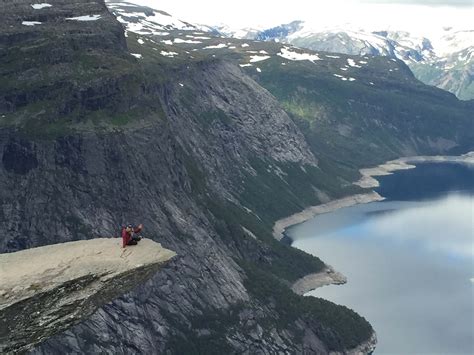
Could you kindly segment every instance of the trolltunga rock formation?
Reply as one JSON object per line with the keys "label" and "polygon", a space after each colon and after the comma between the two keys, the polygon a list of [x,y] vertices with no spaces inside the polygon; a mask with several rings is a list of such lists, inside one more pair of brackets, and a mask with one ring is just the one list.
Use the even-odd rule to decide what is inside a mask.
{"label": "trolltunga rock formation", "polygon": [[157,243],[147,239],[142,240],[138,245],[121,249],[120,239],[93,239],[52,245],[24,250],[19,252],[0,255],[0,353],[12,353],[23,352],[54,334],[62,331],[88,317],[98,308],[150,278],[158,269],[175,256],[174,252],[163,248]]}

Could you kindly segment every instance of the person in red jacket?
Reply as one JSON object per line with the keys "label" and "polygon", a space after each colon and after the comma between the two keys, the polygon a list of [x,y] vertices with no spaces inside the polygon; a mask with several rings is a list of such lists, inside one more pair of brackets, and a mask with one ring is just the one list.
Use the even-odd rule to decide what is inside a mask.
{"label": "person in red jacket", "polygon": [[123,248],[124,248],[128,245],[137,245],[140,240],[141,240],[141,236],[137,235],[143,230],[143,225],[141,224],[135,227],[132,226],[132,224],[128,224],[125,228],[123,225],[121,233],[123,244]]}

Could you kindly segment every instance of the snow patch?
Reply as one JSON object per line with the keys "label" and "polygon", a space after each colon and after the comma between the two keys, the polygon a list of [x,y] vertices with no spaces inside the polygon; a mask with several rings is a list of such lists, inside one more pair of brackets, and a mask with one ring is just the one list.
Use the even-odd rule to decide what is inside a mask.
{"label": "snow patch", "polygon": [[187,38],[198,39],[204,40],[208,40],[212,38],[208,37],[202,36],[198,36],[186,35]]}
{"label": "snow patch", "polygon": [[184,84],[180,83],[178,84],[182,87],[184,87]]}
{"label": "snow patch", "polygon": [[138,59],[141,59],[142,58],[142,54],[132,53],[130,53],[131,55]]}
{"label": "snow patch", "polygon": [[52,5],[47,3],[39,3],[37,4],[32,4],[31,7],[36,10],[40,10],[40,9],[52,7]]}
{"label": "snow patch", "polygon": [[117,1],[109,0],[106,7],[110,8],[120,22],[126,25],[126,29],[132,32],[143,35],[153,35],[157,34],[161,31],[171,30],[197,30],[196,26],[191,25],[167,14],[156,10],[148,11],[138,5]]}
{"label": "snow patch", "polygon": [[164,56],[168,57],[173,58],[173,57],[178,55],[178,53],[170,51],[170,52],[165,51],[161,51],[160,53],[163,57]]}
{"label": "snow patch", "polygon": [[348,78],[343,76],[339,74],[333,74],[333,76],[334,76],[341,79],[343,81],[350,81],[352,82],[356,80],[355,78],[350,77]]}
{"label": "snow patch", "polygon": [[142,45],[144,44],[144,42],[141,38],[137,40],[138,43]]}
{"label": "snow patch", "polygon": [[175,38],[174,41],[174,43],[180,43],[197,44],[202,43],[202,41],[188,40],[183,39],[179,38]]}
{"label": "snow patch", "polygon": [[257,67],[256,70],[257,72],[261,73],[262,72],[260,68]]}
{"label": "snow patch", "polygon": [[339,59],[340,57],[341,56],[329,55],[325,55],[325,57],[330,58]]}
{"label": "snow patch", "polygon": [[76,17],[66,18],[66,20],[78,21],[85,22],[92,21],[96,21],[100,19],[101,17],[102,16],[98,14],[96,15],[90,15],[80,16]]}
{"label": "snow patch", "polygon": [[167,45],[173,45],[173,42],[170,40],[162,40],[161,42]]}
{"label": "snow patch", "polygon": [[223,43],[219,43],[221,44],[207,46],[202,49],[216,49],[227,48],[227,45]]}
{"label": "snow patch", "polygon": [[254,66],[252,64],[248,63],[246,64],[241,64],[238,66],[243,67],[249,67]]}
{"label": "snow patch", "polygon": [[271,58],[270,56],[266,55],[261,56],[259,55],[254,55],[249,58],[251,58],[250,61],[251,63],[263,61],[268,59]]}
{"label": "snow patch", "polygon": [[245,43],[244,42],[241,46],[241,47],[246,48],[244,47],[249,47],[249,44]]}
{"label": "snow patch", "polygon": [[42,24],[42,22],[36,21],[24,21],[23,20],[22,25],[27,26],[33,26]]}
{"label": "snow patch", "polygon": [[286,59],[294,61],[298,61],[307,60],[312,62],[317,61],[322,59],[316,54],[304,53],[300,53],[292,51],[288,48],[285,47],[281,49],[280,53],[277,55]]}
{"label": "snow patch", "polygon": [[347,60],[349,66],[356,68],[362,68],[362,66],[356,64],[356,63],[353,59],[349,58]]}

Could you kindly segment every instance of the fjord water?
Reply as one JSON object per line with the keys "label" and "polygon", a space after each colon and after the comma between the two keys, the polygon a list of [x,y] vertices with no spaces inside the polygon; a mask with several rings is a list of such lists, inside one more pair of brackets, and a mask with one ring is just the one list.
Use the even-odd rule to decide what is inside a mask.
{"label": "fjord water", "polygon": [[318,216],[307,222],[289,229],[288,234],[294,241],[294,246],[317,256],[347,276],[349,283],[339,286],[330,285],[313,291],[308,295],[324,298],[352,308],[365,317],[372,324],[378,335],[376,354],[474,354],[474,166],[451,163],[427,163],[418,165],[416,169],[400,171],[392,175],[379,178],[381,185],[377,190],[387,200],[343,209],[327,214]]}

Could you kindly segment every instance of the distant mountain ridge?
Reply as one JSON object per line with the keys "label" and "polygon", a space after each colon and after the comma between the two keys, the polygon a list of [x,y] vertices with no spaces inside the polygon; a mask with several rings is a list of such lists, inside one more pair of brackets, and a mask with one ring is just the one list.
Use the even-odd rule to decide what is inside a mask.
{"label": "distant mountain ridge", "polygon": [[387,56],[402,60],[408,65],[418,79],[427,84],[439,87],[453,93],[461,99],[474,99],[474,31],[451,28],[444,28],[441,33],[430,38],[426,36],[415,35],[409,32],[388,30],[372,31],[349,25],[320,28],[311,25],[303,21],[293,21],[293,22],[262,30],[248,29],[244,31],[225,29],[222,33],[227,36],[258,40],[281,42],[308,49],[355,55]]}

